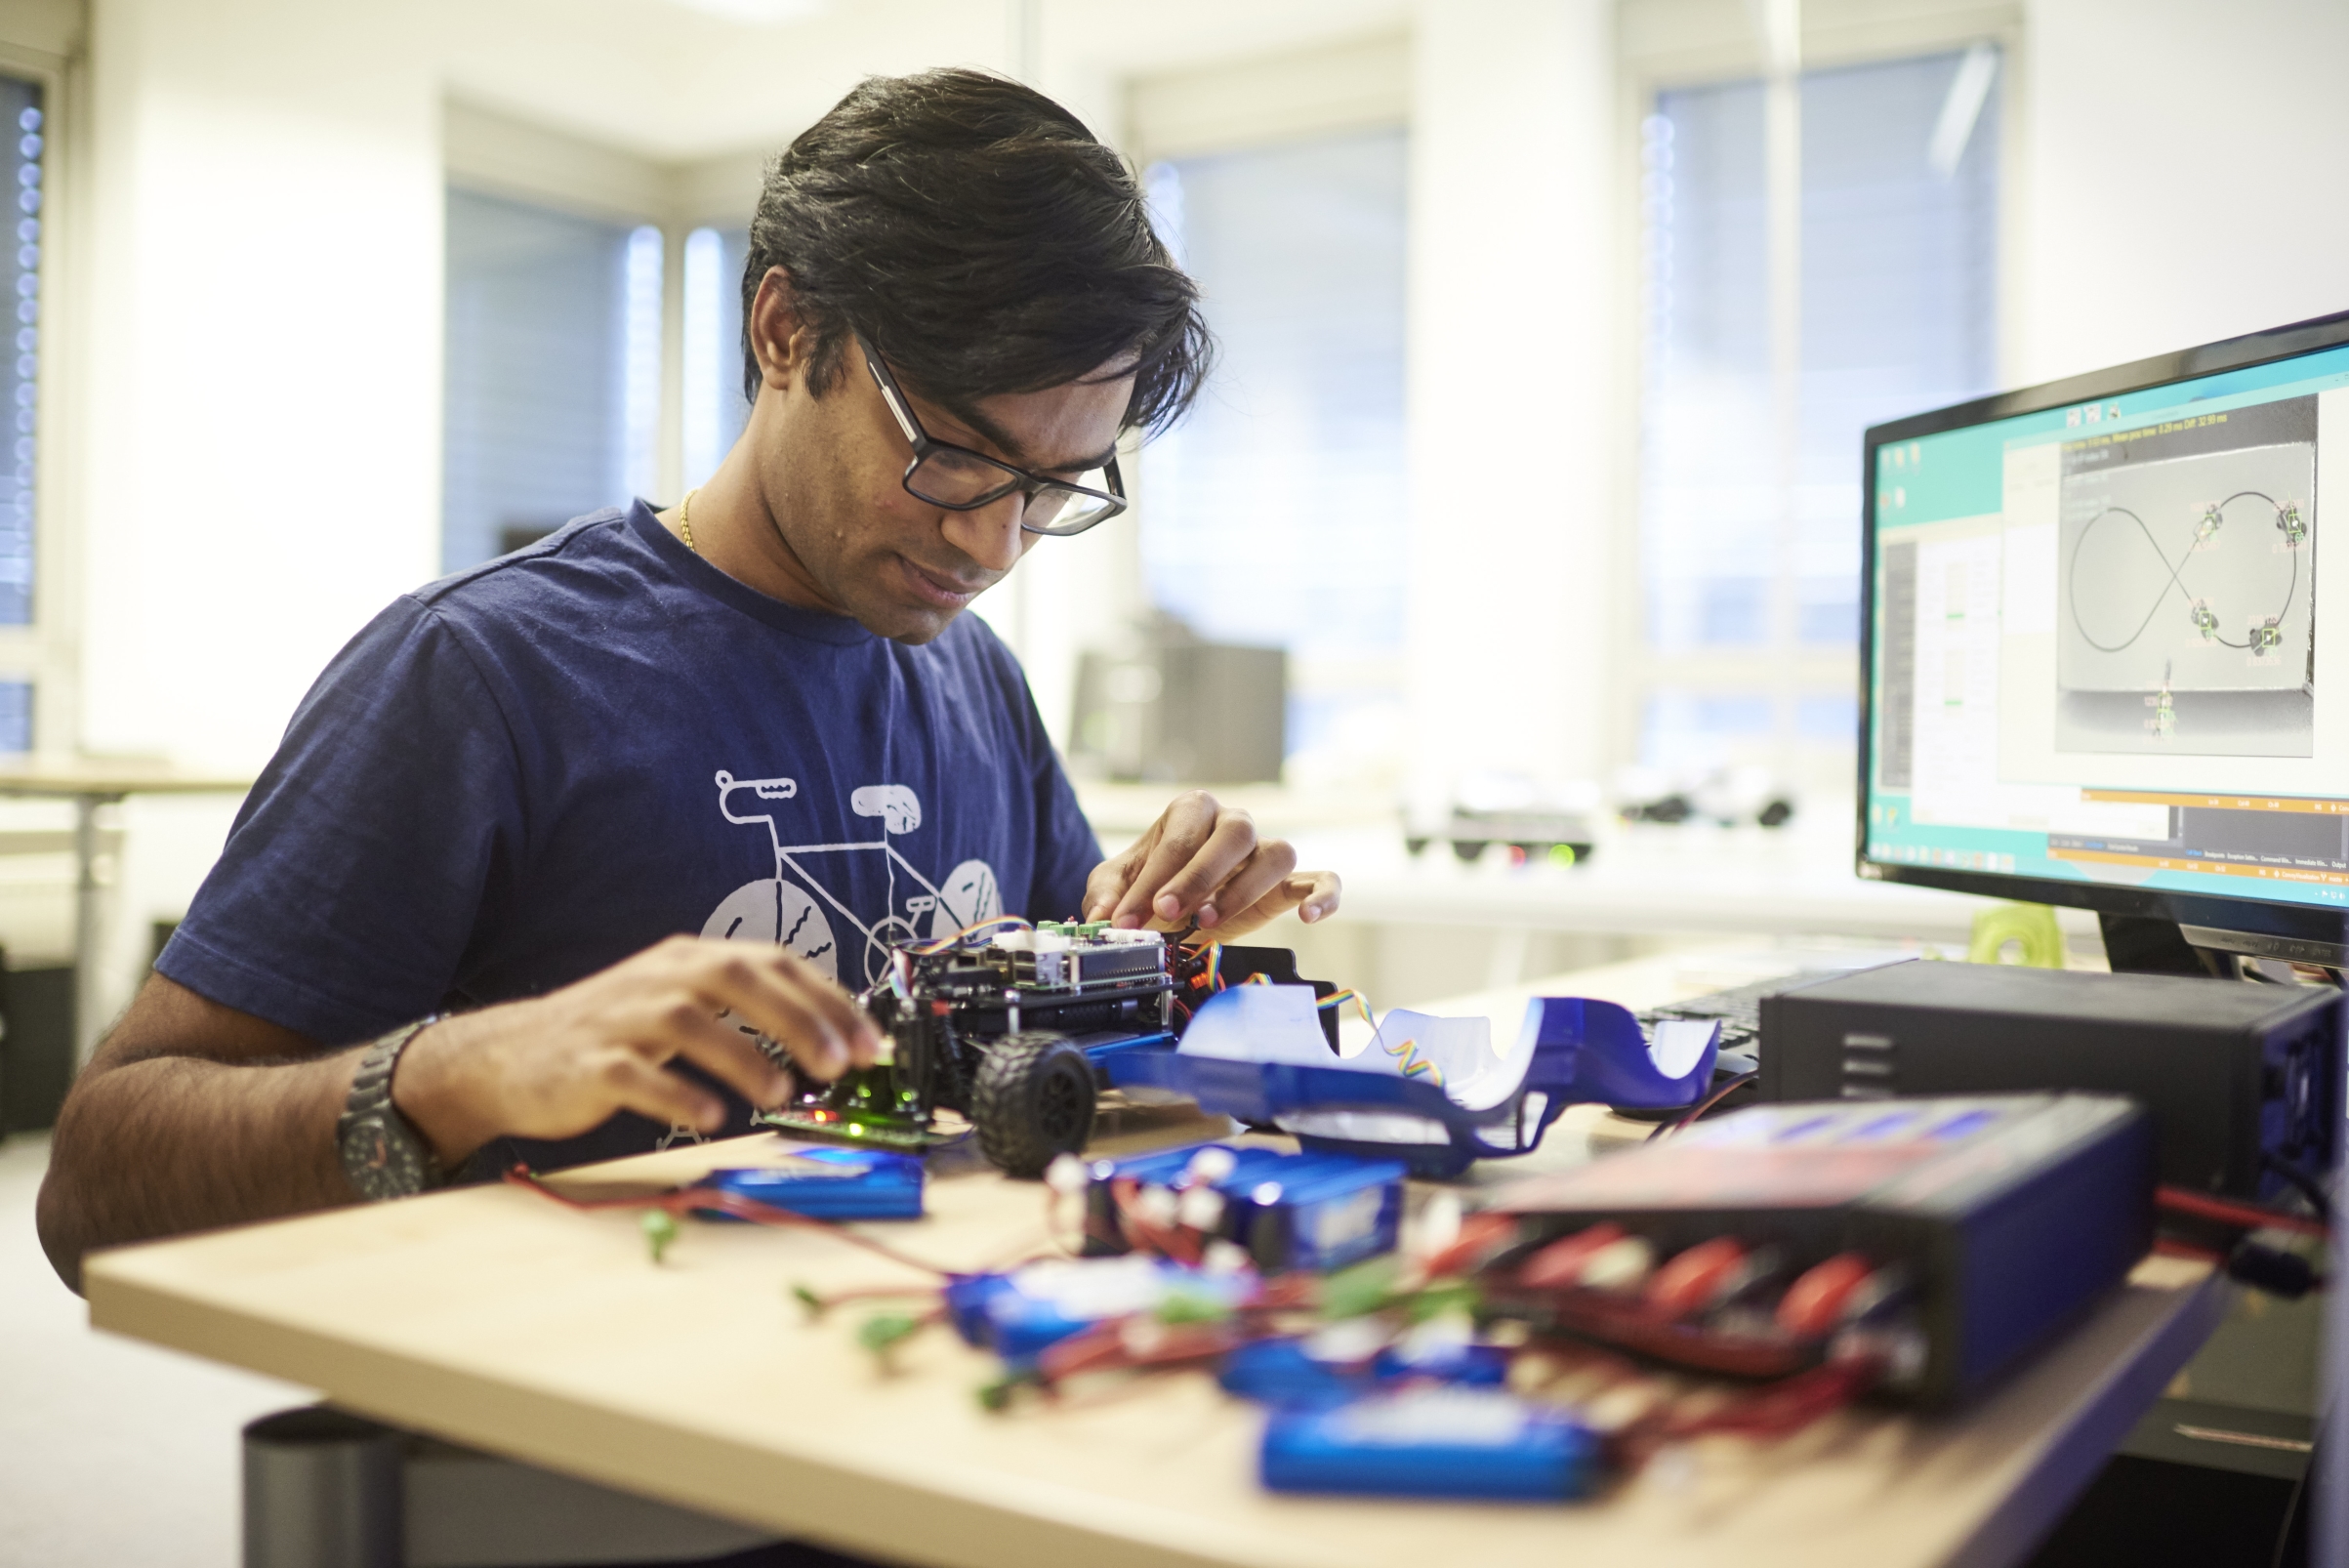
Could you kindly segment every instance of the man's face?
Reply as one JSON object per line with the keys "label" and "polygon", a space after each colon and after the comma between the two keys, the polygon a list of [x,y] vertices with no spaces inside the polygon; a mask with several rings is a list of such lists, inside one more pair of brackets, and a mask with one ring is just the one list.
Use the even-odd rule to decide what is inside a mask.
{"label": "man's face", "polygon": [[[1002,579],[1039,537],[1018,527],[1023,498],[1016,493],[970,512],[945,510],[907,493],[901,479],[913,454],[852,341],[845,346],[844,372],[821,397],[808,394],[804,362],[788,351],[767,354],[768,372],[748,433],[757,455],[760,483],[796,587],[879,635],[915,645],[934,639],[978,594]],[[933,440],[961,445],[1040,475],[1075,479],[1113,448],[1133,391],[1132,376],[1089,378],[1041,392],[993,395],[976,403],[985,431],[905,387],[918,421]]]}

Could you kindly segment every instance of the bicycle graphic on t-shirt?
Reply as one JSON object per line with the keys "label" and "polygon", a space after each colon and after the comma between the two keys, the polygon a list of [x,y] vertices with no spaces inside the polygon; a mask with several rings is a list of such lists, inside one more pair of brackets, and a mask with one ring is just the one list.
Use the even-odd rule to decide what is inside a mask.
{"label": "bicycle graphic on t-shirt", "polygon": [[[850,792],[850,811],[878,823],[881,837],[871,842],[789,845],[772,808],[799,796],[794,778],[738,779],[722,768],[715,775],[721,810],[729,823],[765,826],[775,857],[775,875],[746,884],[723,899],[703,927],[703,936],[780,942],[839,982],[871,984],[881,978],[893,943],[943,936],[1003,912],[995,870],[982,860],[963,860],[940,884],[932,883],[890,842],[920,829],[923,806],[911,787],[893,784],[865,785]],[[883,856],[888,887],[884,913],[869,924],[803,862],[824,856],[861,853]],[[844,966],[827,907],[849,927],[861,948],[857,965]],[[738,811],[736,799],[748,795]]]}

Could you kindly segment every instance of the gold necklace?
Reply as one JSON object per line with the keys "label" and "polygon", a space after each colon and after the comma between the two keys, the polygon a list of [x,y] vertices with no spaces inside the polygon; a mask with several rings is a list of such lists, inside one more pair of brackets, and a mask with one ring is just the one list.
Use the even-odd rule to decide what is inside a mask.
{"label": "gold necklace", "polygon": [[698,489],[687,493],[680,504],[680,537],[690,550],[698,556],[698,550],[693,538],[689,517],[690,503]]}

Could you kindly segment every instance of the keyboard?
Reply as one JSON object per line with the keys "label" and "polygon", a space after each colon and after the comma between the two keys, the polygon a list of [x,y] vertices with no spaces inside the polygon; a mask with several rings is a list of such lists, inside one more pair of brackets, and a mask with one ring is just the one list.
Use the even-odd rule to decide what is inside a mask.
{"label": "keyboard", "polygon": [[1808,970],[1711,993],[1640,1011],[1635,1016],[1650,1031],[1655,1023],[1671,1019],[1704,1020],[1718,1019],[1721,1024],[1720,1050],[1724,1052],[1753,1052],[1759,1040],[1759,1005],[1763,998],[1823,976]]}
{"label": "keyboard", "polygon": [[[1652,1035],[1654,1024],[1667,1020],[1718,1020],[1722,1028],[1712,1080],[1713,1089],[1757,1070],[1760,1048],[1760,1004],[1763,998],[1825,977],[1839,970],[1805,970],[1694,997],[1635,1013],[1644,1031]],[[1680,1117],[1683,1111],[1615,1107],[1616,1114],[1637,1121],[1659,1121]],[[1723,1105],[1749,1103],[1753,1091],[1749,1085]]]}

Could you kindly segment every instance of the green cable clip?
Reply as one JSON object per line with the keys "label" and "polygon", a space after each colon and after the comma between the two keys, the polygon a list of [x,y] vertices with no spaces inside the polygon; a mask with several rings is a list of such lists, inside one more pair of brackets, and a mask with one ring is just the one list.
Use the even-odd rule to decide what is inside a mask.
{"label": "green cable clip", "polygon": [[[2053,908],[2042,904],[2004,902],[1979,912],[1973,917],[1966,958],[1969,963],[1984,964],[2017,963],[2025,967],[2059,970],[2065,968],[2065,944]],[[2006,956],[2011,943],[2016,956]]]}
{"label": "green cable clip", "polygon": [[893,1351],[899,1344],[919,1332],[925,1325],[924,1320],[903,1312],[880,1312],[866,1319],[857,1329],[857,1340],[860,1345],[876,1357],[885,1371],[895,1371]]}
{"label": "green cable clip", "polygon": [[656,1265],[662,1262],[666,1252],[680,1235],[680,1225],[675,1216],[665,1209],[653,1208],[642,1212],[639,1223],[647,1244],[651,1259]]}

